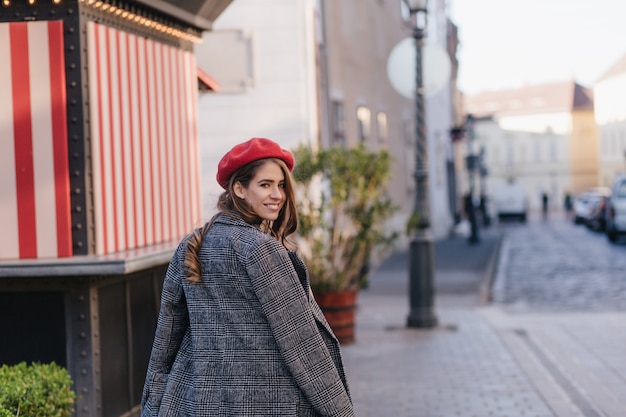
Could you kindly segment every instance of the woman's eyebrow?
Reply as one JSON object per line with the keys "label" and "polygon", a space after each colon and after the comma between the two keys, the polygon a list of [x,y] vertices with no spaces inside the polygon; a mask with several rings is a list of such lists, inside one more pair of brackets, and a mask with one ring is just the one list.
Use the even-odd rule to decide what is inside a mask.
{"label": "woman's eyebrow", "polygon": [[279,182],[284,181],[286,180],[282,177],[278,179],[269,177],[271,178],[261,178],[257,181],[264,181]]}

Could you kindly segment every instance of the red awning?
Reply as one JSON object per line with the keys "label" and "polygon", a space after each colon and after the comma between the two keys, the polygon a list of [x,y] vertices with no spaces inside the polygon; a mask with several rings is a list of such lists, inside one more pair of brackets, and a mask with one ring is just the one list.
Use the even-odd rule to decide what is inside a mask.
{"label": "red awning", "polygon": [[199,84],[201,88],[208,89],[215,91],[218,91],[220,86],[218,82],[211,76],[206,72],[199,67],[197,67],[197,75]]}

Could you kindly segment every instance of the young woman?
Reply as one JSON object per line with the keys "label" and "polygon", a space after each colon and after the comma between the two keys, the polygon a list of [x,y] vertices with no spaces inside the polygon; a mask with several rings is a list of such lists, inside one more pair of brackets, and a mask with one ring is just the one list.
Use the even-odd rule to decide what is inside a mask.
{"label": "young woman", "polygon": [[339,345],[311,293],[307,271],[287,237],[298,228],[291,173],[295,164],[292,154],[269,139],[254,138],[232,148],[218,164],[217,181],[225,190],[218,200],[218,213],[212,220],[183,239],[170,262],[164,283],[159,317],[142,399],[141,416],[211,416],[354,416]]}

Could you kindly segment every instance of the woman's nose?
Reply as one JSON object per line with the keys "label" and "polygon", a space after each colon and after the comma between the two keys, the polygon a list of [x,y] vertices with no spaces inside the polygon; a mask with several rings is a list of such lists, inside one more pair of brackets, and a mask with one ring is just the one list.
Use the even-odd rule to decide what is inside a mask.
{"label": "woman's nose", "polygon": [[274,198],[278,199],[282,197],[281,191],[279,187],[272,187],[271,193],[271,197]]}

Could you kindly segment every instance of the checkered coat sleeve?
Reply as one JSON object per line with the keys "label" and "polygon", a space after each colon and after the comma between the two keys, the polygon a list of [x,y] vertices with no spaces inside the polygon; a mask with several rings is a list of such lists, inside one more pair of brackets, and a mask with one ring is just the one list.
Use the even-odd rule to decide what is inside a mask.
{"label": "checkered coat sleeve", "polygon": [[355,416],[346,381],[339,344],[310,293],[307,271],[298,255],[289,252],[275,239],[243,221],[222,215],[215,222],[202,243],[200,254],[202,275],[200,283],[190,284],[184,279],[183,269],[184,239],[171,260],[164,282],[160,313],[142,398],[141,417],[172,416],[214,417],[251,416]]}

